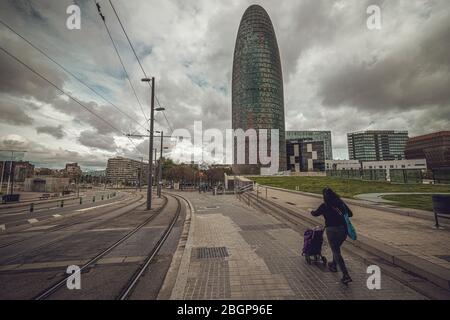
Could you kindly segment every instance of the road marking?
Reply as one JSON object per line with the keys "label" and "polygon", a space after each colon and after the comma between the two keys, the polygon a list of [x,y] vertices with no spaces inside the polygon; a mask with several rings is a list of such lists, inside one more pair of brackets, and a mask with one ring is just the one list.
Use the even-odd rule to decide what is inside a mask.
{"label": "road marking", "polygon": [[62,216],[58,214],[54,214],[53,217],[58,218],[62,217]]}
{"label": "road marking", "polygon": [[94,207],[92,207],[81,209],[75,211],[77,212],[82,212],[92,210],[98,208],[112,205],[116,203],[116,202],[112,203],[96,206]]}
{"label": "road marking", "polygon": [[34,218],[32,219],[28,219],[28,222],[32,224],[35,223],[39,222],[37,221],[39,220]]}
{"label": "road marking", "polygon": [[0,225],[0,230],[1,230],[5,231],[6,229],[6,228],[5,224],[1,224],[3,225]]}

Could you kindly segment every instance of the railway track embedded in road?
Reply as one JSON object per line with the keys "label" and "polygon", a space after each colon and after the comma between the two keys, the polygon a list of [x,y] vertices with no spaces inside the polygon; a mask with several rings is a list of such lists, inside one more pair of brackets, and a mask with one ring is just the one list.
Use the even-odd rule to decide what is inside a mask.
{"label": "railway track embedded in road", "polygon": [[[135,271],[130,279],[122,289],[120,293],[117,297],[117,299],[127,299],[134,288],[164,243],[174,226],[179,216],[181,209],[181,202],[177,197],[173,197],[177,200],[177,209],[175,215],[154,247],[150,252],[142,265]],[[168,202],[168,197],[164,195],[164,202],[162,206],[153,212],[153,214],[138,225],[125,235],[92,258],[79,268],[79,273],[92,266],[97,262],[131,237],[153,220],[164,210]],[[38,294],[34,298],[34,300],[42,300],[50,297],[66,284],[67,280],[74,274],[65,276],[60,280]]]}
{"label": "railway track embedded in road", "polygon": [[165,242],[172,230],[180,215],[181,209],[181,202],[179,197],[174,195],[170,195],[177,200],[177,209],[175,214],[171,221],[158,241],[147,257],[142,265],[138,268],[122,291],[118,297],[119,300],[125,300],[129,298],[140,279],[159,251]]}

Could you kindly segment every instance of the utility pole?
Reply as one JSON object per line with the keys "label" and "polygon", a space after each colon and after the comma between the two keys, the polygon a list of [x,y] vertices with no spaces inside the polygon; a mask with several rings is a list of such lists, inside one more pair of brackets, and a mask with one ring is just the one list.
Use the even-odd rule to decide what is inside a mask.
{"label": "utility pole", "polygon": [[2,171],[0,183],[0,193],[1,195],[3,184],[4,173],[5,171],[6,161],[2,161]]}
{"label": "utility pole", "polygon": [[[149,135],[150,133],[149,142],[149,168],[148,177],[147,200],[147,210],[150,210],[152,205],[152,188],[153,180],[152,182],[153,160],[153,152],[154,120],[154,111],[162,111],[166,109],[160,107],[155,109],[154,105],[155,95],[155,77],[150,78],[143,78],[142,81],[145,82],[151,82],[151,105],[150,122],[150,126]],[[156,161],[156,156],[155,159]]]}
{"label": "utility pole", "polygon": [[150,124],[150,128],[149,151],[149,170],[148,177],[147,200],[147,210],[150,210],[152,206],[152,179],[153,161],[152,157],[153,143],[154,118],[154,105],[155,83],[155,79],[153,76],[151,79],[151,103]]}
{"label": "utility pole", "polygon": [[142,164],[143,166],[143,157],[141,157],[140,171],[139,174],[139,189],[141,193],[142,190],[142,181],[143,169]]}
{"label": "utility pole", "polygon": [[161,198],[162,184],[161,186],[162,180],[161,182],[162,176],[162,163],[163,145],[163,140],[164,134],[163,136],[163,131],[161,131],[160,154],[159,166],[158,179],[158,197]]}

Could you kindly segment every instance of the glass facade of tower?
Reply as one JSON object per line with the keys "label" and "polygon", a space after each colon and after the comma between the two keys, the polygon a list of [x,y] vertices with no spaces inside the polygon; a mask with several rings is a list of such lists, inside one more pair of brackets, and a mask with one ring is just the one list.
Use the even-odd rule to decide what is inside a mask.
{"label": "glass facade of tower", "polygon": [[[276,37],[272,23],[266,11],[260,5],[252,5],[244,12],[239,28],[236,41],[233,64],[232,89],[232,126],[234,130],[241,129],[245,131],[249,129],[268,129],[279,129],[279,142],[280,164],[279,171],[286,171],[286,163],[285,126],[283,85],[281,62]],[[234,173],[259,173],[260,166],[251,166],[233,165]],[[248,147],[246,147],[246,160],[248,157]]]}
{"label": "glass facade of tower", "polygon": [[377,131],[367,131],[351,133],[347,134],[349,158],[351,160],[369,161],[400,160],[405,159],[405,147],[408,140],[408,131],[379,130]]}

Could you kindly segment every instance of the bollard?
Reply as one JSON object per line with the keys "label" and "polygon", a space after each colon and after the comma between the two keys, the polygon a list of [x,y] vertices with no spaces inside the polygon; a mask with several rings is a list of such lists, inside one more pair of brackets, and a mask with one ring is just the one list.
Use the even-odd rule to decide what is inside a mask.
{"label": "bollard", "polygon": [[34,210],[34,203],[31,203],[30,206],[30,212],[31,214]]}
{"label": "bollard", "polygon": [[266,200],[267,198],[267,186],[266,188]]}
{"label": "bollard", "polygon": [[79,200],[79,204],[82,205],[82,197],[80,197]]}
{"label": "bollard", "polygon": [[64,206],[64,200],[61,200],[61,202],[60,207],[63,208]]}
{"label": "bollard", "polygon": [[95,202],[95,196],[93,196],[93,198],[92,202]]}
{"label": "bollard", "polygon": [[104,199],[104,195],[102,195],[101,198],[102,202]]}

